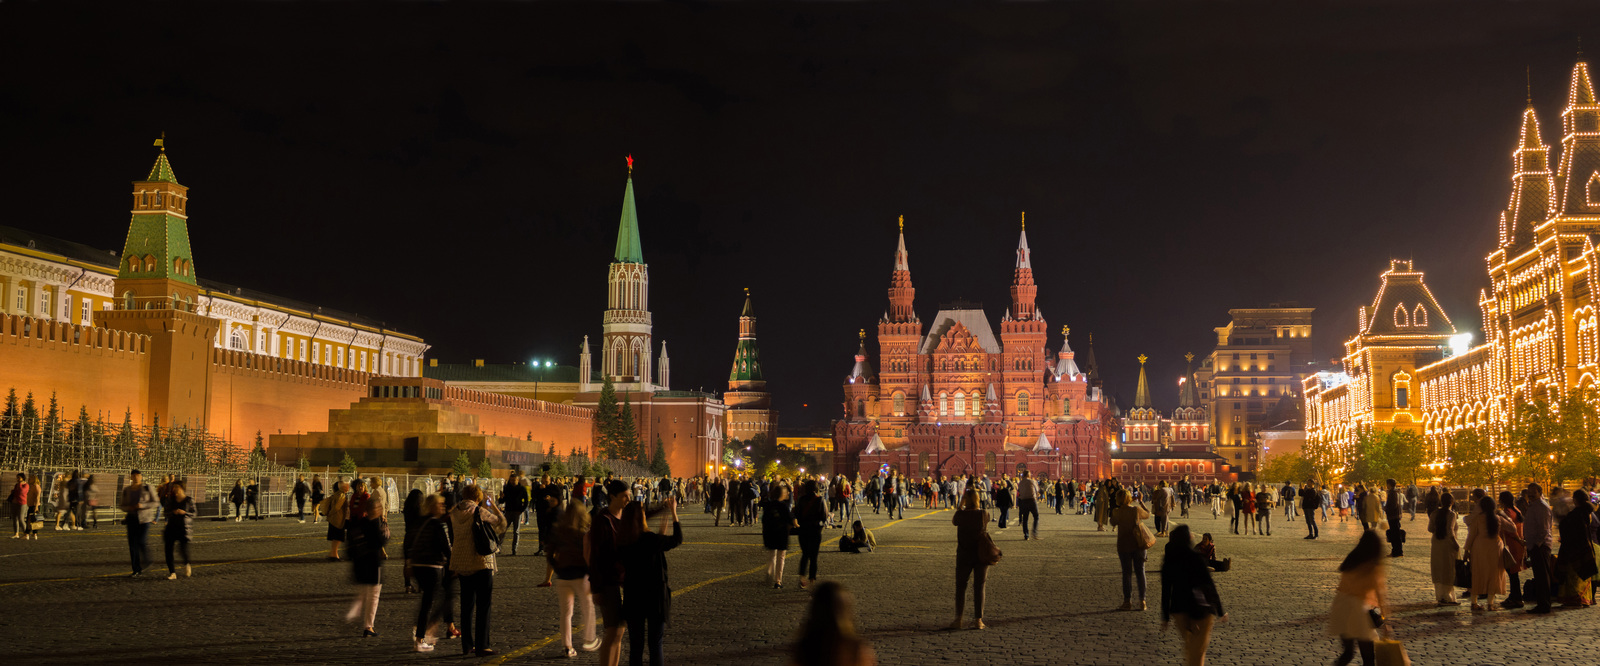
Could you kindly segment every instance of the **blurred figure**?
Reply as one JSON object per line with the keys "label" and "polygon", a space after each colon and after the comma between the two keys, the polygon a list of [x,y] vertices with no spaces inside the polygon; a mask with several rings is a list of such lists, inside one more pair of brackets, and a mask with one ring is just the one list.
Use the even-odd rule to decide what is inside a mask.
{"label": "blurred figure", "polygon": [[184,577],[192,577],[192,570],[189,544],[192,537],[192,521],[196,511],[195,501],[186,494],[186,484],[182,481],[174,481],[169,486],[169,491],[163,502],[167,521],[162,534],[164,546],[165,559],[169,572],[168,580],[176,580],[178,577],[175,565],[175,550],[182,555],[184,562]]}
{"label": "blurred figure", "polygon": [[816,587],[790,663],[794,666],[872,666],[876,664],[875,656],[869,644],[858,635],[855,629],[854,604],[852,595],[840,584],[828,580]]}
{"label": "blurred figure", "polygon": [[1188,666],[1203,666],[1214,621],[1226,621],[1227,617],[1212,579],[1206,558],[1192,546],[1190,528],[1184,524],[1172,528],[1161,569],[1162,581],[1161,613],[1163,630],[1170,622],[1175,624],[1184,642],[1184,652]]}

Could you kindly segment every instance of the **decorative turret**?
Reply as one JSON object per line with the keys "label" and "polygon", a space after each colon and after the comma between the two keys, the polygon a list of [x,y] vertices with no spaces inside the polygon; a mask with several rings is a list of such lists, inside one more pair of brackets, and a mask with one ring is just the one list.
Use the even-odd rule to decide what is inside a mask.
{"label": "decorative turret", "polygon": [[931,422],[935,420],[936,412],[932,398],[930,386],[924,383],[921,390],[917,413],[919,422]]}
{"label": "decorative turret", "polygon": [[1138,358],[1140,364],[1140,368],[1136,388],[1136,393],[1133,407],[1136,409],[1143,408],[1153,408],[1153,404],[1147,378],[1145,366],[1148,359],[1146,355],[1141,354]]}
{"label": "decorative turret", "polygon": [[1082,374],[1074,359],[1075,354],[1071,349],[1067,339],[1070,329],[1065,324],[1062,328],[1063,344],[1057,355],[1058,360],[1053,372],[1056,381],[1083,381]]}
{"label": "decorative turret", "polygon": [[161,149],[146,179],[134,182],[132,215],[114,288],[119,299],[119,309],[176,309],[193,312],[198,292],[187,225],[187,188],[178,183],[165,153],[164,137],[154,142]]}
{"label": "decorative turret", "polygon": [[739,336],[732,368],[729,379],[729,390],[737,391],[746,390],[758,390],[765,386],[756,340],[756,320],[748,288],[745,288],[746,297],[743,309],[739,318]]}
{"label": "decorative turret", "polygon": [[592,360],[589,345],[588,336],[584,335],[580,350],[578,374],[579,392],[586,392],[590,391],[592,372]]}
{"label": "decorative turret", "polygon": [[602,372],[621,388],[648,390],[651,384],[651,335],[652,321],[648,306],[648,266],[643,262],[636,208],[631,178],[633,159],[627,156],[628,172],[614,258],[608,273],[608,308],[603,318]]}
{"label": "decorative turret", "polygon": [[1102,386],[1102,381],[1098,369],[1098,365],[1095,357],[1092,332],[1088,336],[1088,345],[1084,361],[1082,365],[1085,374],[1090,384],[1097,388]]}
{"label": "decorative turret", "polygon": [[1580,59],[1574,66],[1569,87],[1568,103],[1563,113],[1563,129],[1561,163],[1557,172],[1556,185],[1560,197],[1558,213],[1569,215],[1592,214],[1600,210],[1600,105],[1597,101],[1586,62]]}
{"label": "decorative turret", "polygon": [[660,344],[660,354],[657,361],[656,383],[661,389],[669,389],[670,367],[670,361],[668,356],[665,340]]}
{"label": "decorative turret", "polygon": [[860,341],[857,353],[854,358],[854,364],[850,374],[847,378],[847,382],[851,384],[871,384],[876,378],[866,352],[864,339],[865,335],[864,328],[859,334]]}
{"label": "decorative turret", "polygon": [[869,409],[869,403],[875,403],[878,391],[877,380],[865,348],[865,333],[864,329],[859,332],[860,343],[854,358],[854,363],[844,385],[846,419],[860,422],[877,419],[874,409]]}
{"label": "decorative turret", "polygon": [[899,217],[899,236],[891,282],[888,294],[890,303],[889,322],[896,323],[908,323],[917,321],[913,306],[915,291],[911,283],[908,258],[903,230],[903,216]]}
{"label": "decorative turret", "polygon": [[1196,384],[1192,368],[1193,354],[1188,352],[1185,356],[1187,362],[1185,376],[1180,380],[1179,403],[1179,408],[1196,408],[1200,406]]}
{"label": "decorative turret", "polygon": [[1518,145],[1513,154],[1513,188],[1507,212],[1502,216],[1501,247],[1523,247],[1533,242],[1533,228],[1548,218],[1554,204],[1554,191],[1548,158],[1549,146],[1542,142],[1536,113],[1531,102],[1523,113]]}
{"label": "decorative turret", "polygon": [[982,420],[985,422],[1000,422],[1004,417],[999,398],[996,392],[994,384],[992,382],[988,384],[987,391],[985,395],[984,410]]}
{"label": "decorative turret", "polygon": [[1012,302],[1010,316],[1018,320],[1030,320],[1035,318],[1035,304],[1037,289],[1033,277],[1030,254],[1025,231],[1025,211],[1023,216],[1016,261],[1010,292]]}

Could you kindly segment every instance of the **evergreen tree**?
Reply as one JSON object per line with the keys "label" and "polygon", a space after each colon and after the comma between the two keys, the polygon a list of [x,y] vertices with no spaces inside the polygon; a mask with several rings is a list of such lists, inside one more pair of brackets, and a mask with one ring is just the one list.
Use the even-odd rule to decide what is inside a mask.
{"label": "evergreen tree", "polygon": [[453,474],[460,475],[464,477],[471,473],[471,464],[466,451],[462,450],[451,466],[451,471]]}
{"label": "evergreen tree", "polygon": [[613,451],[608,457],[615,460],[637,461],[641,459],[641,446],[630,400],[625,398],[616,421],[615,432],[613,440]]}
{"label": "evergreen tree", "polygon": [[130,465],[135,462],[136,446],[134,430],[131,420],[131,408],[125,414],[125,418],[113,443],[113,454],[118,461],[124,465]]}
{"label": "evergreen tree", "polygon": [[61,414],[56,393],[52,392],[50,397],[46,414],[43,421],[42,441],[52,444],[59,442],[61,434]]}
{"label": "evergreen tree", "polygon": [[29,392],[24,400],[21,413],[20,428],[21,441],[25,444],[32,444],[38,441],[39,414],[31,392]]}
{"label": "evergreen tree", "polygon": [[0,412],[0,460],[11,459],[9,452],[19,450],[22,443],[20,430],[21,422],[21,412],[15,389],[11,388],[6,399],[4,410]]}
{"label": "evergreen tree", "polygon": [[310,466],[308,458],[302,454],[297,461],[297,468],[300,472],[305,473],[310,471]]}
{"label": "evergreen tree", "polygon": [[358,470],[356,463],[347,451],[344,451],[343,458],[339,465],[339,475],[346,477],[353,477],[357,474]]}
{"label": "evergreen tree", "polygon": [[259,429],[255,436],[254,445],[247,460],[247,466],[250,471],[255,472],[264,471],[267,465],[267,460],[264,448],[264,440],[261,432]]}
{"label": "evergreen tree", "polygon": [[659,477],[671,476],[671,471],[670,466],[666,459],[663,442],[659,434],[656,435],[653,454],[650,463],[649,468],[652,474]]}
{"label": "evergreen tree", "polygon": [[474,476],[482,478],[488,478],[492,477],[493,469],[493,465],[491,460],[486,451],[484,456],[477,467],[474,471]]}
{"label": "evergreen tree", "polygon": [[597,453],[603,457],[616,457],[619,413],[614,387],[609,376],[605,376],[593,418]]}

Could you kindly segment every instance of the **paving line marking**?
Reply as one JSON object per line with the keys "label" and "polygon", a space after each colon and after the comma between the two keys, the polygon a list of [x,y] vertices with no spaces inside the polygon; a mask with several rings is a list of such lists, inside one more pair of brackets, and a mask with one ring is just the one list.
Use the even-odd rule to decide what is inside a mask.
{"label": "paving line marking", "polygon": [[[15,553],[0,555],[0,558],[5,558],[21,556],[85,552],[105,550],[122,550],[126,549],[125,537],[121,537],[123,541],[122,545],[114,546],[47,551],[35,551]],[[191,539],[191,543],[203,543],[207,544],[256,539],[297,539],[320,538],[315,535],[298,536],[286,535],[254,535],[221,539]]]}
{"label": "paving line marking", "polygon": [[[525,656],[552,643],[560,638],[560,634],[554,634],[509,652],[500,654],[489,660],[481,663],[492,665],[502,664],[509,660]],[[760,565],[749,570],[725,575],[696,583],[680,589],[674,590],[672,594],[674,598],[709,585],[766,571],[768,565]],[[876,529],[881,530],[907,520],[913,520],[937,513],[942,513],[948,509],[938,509],[908,518],[903,518],[884,524]],[[820,544],[827,545],[837,542],[840,537],[836,537]],[[717,544],[721,545],[756,545],[754,544]]]}
{"label": "paving line marking", "polygon": [[[301,553],[295,553],[257,558],[253,558],[191,565],[192,568],[200,568],[269,560],[297,557],[327,552],[326,549]],[[129,573],[111,573],[91,576],[51,579],[45,579],[0,583],[0,587],[5,587],[28,584],[55,582],[66,582],[118,577],[127,577]],[[151,571],[156,569],[155,562],[146,570]],[[158,577],[153,574],[152,578]]]}

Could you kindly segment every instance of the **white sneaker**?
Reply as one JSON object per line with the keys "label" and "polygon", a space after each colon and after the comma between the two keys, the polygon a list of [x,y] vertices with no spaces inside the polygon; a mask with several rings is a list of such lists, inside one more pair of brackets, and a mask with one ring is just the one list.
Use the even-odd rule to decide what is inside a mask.
{"label": "white sneaker", "polygon": [[597,638],[582,645],[581,649],[586,652],[593,652],[598,650],[601,645],[601,640]]}
{"label": "white sneaker", "polygon": [[416,652],[430,652],[434,650],[434,645],[428,643],[421,639],[414,639],[414,648]]}
{"label": "white sneaker", "polygon": [[174,572],[175,573],[170,573],[166,580],[177,580],[178,578],[177,574]]}

